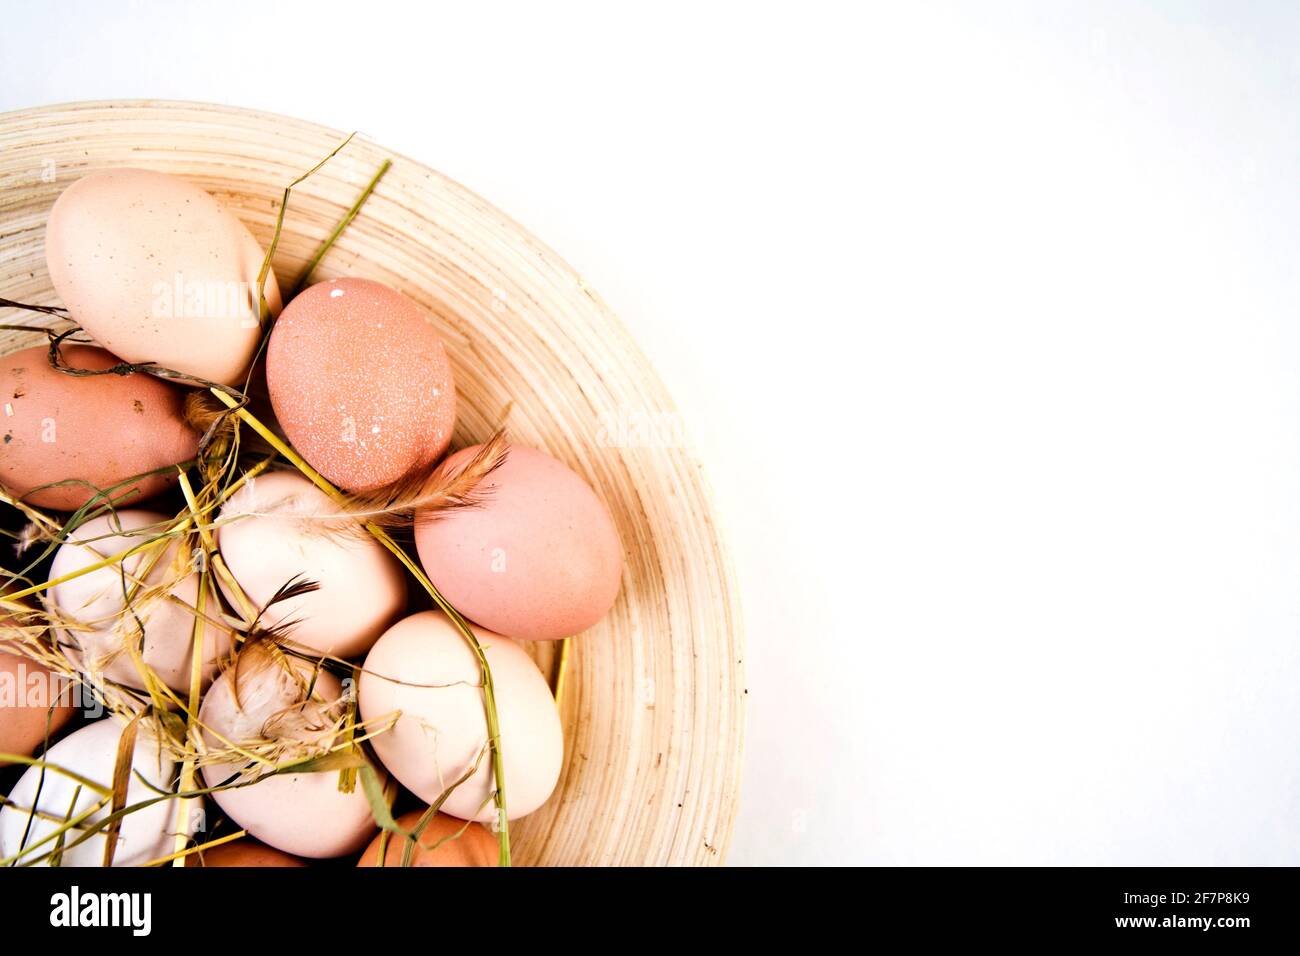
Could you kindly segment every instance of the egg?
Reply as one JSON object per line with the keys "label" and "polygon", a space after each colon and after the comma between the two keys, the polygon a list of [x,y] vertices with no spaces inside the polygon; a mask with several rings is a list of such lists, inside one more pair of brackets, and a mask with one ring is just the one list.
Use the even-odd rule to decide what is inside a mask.
{"label": "egg", "polygon": [[[49,213],[45,237],[46,261],[53,286],[71,315],[99,344],[131,363],[149,362],[210,381],[234,385],[247,370],[261,337],[256,290],[265,252],[247,228],[203,189],[185,180],[148,169],[118,168],[84,175],[61,193]],[[272,314],[279,312],[280,293],[273,273],[268,273],[264,291]]]}
{"label": "egg", "polygon": [[406,607],[407,591],[404,573],[397,560],[352,518],[340,517],[340,510],[329,497],[298,472],[279,472],[254,477],[231,496],[219,514],[217,540],[223,559],[249,600],[259,608],[265,607],[277,590],[297,576],[316,583],[320,589],[270,606],[261,619],[267,626],[296,621],[288,637],[294,644],[339,657],[362,655]]}
{"label": "egg", "polygon": [[[400,711],[393,729],[378,733],[370,742],[384,767],[423,801],[432,804],[475,765],[488,740],[479,662],[472,648],[445,615],[430,611],[408,616],[388,630],[368,653],[358,685],[358,701],[363,719],[376,725]],[[555,703],[544,677],[520,645],[499,635],[474,628],[493,674],[510,819],[535,811],[549,798],[559,778],[563,757],[563,735]],[[484,822],[494,820],[492,758],[485,753],[474,774],[450,792],[441,809],[452,816]]]}
{"label": "egg", "polygon": [[423,309],[405,296],[377,282],[356,278],[344,278],[316,284],[294,298],[274,326],[266,356],[267,385],[276,417],[296,450],[332,483],[353,491],[375,490],[430,465],[446,450],[453,432],[456,402],[451,366],[442,343]]}
{"label": "egg", "polygon": [[[101,676],[129,687],[144,689],[145,681],[128,648],[139,646],[143,660],[165,684],[178,691],[187,691],[191,681],[192,634],[199,579],[191,566],[192,556],[180,553],[176,539],[161,547],[162,555],[145,574],[158,549],[139,552],[122,561],[52,586],[48,591],[49,607],[62,625],[55,630],[68,645],[69,658],[92,679]],[[50,573],[52,581],[130,549],[159,534],[171,519],[159,513],[128,509],[95,518],[79,526],[55,554]],[[220,661],[231,652],[233,634],[210,613],[206,615],[203,639],[203,673],[205,682],[213,676]],[[125,614],[124,573],[128,587],[140,586],[131,605],[134,614]],[[143,640],[140,644],[137,622],[143,626]]]}
{"label": "egg", "polygon": [[[313,677],[311,666],[299,660],[277,658],[250,663],[247,658],[215,679],[199,709],[209,753],[223,749],[221,738],[239,745],[271,740],[287,748],[276,761],[281,765],[321,753],[333,743],[332,724],[343,691],[339,679],[322,670]],[[256,768],[243,775],[244,763],[211,763],[203,767],[203,777],[209,788],[233,780],[255,781],[245,786],[216,791],[212,798],[237,825],[268,846],[304,858],[329,858],[355,853],[367,844],[376,827],[360,781],[350,794],[339,791],[339,771],[288,773],[256,779],[261,771]],[[238,700],[232,693],[238,678]]]}
{"label": "egg", "polygon": [[[121,506],[138,504],[171,486],[178,476],[172,466],[195,457],[200,436],[184,422],[182,391],[157,378],[145,374],[73,376],[51,368],[46,346],[19,350],[0,359],[0,485],[36,506],[68,511],[80,508],[101,489],[105,491],[127,479],[158,469],[168,469],[111,492],[112,499]],[[64,363],[78,369],[107,369],[121,362],[103,349],[69,344],[60,348]]]}
{"label": "egg", "polygon": [[[623,566],[623,550],[610,513],[585,481],[564,464],[535,449],[511,444],[504,463],[477,484],[478,505],[473,507],[416,516],[415,539],[420,560],[427,575],[456,609],[483,627],[519,640],[553,640],[575,635],[596,623],[609,611],[618,593]],[[482,446],[476,446],[454,453],[439,469],[448,476],[460,473]]]}
{"label": "egg", "polygon": [[245,837],[190,855],[186,859],[187,867],[221,868],[226,867],[303,867],[307,865],[303,860]]}
{"label": "egg", "polygon": [[[9,804],[0,810],[0,859],[26,851],[20,862],[34,862],[55,848],[54,832],[62,822],[90,810],[102,797],[59,771],[30,766],[9,795]],[[197,797],[188,802],[188,813],[175,798],[162,800],[122,816],[113,861],[113,866],[136,866],[175,852],[175,834],[182,831],[190,835],[202,817],[202,801]],[[47,764],[79,775],[106,788],[111,788],[123,724],[111,716],[77,730],[51,748],[46,757]],[[158,797],[157,791],[175,789],[178,768],[147,723],[138,724],[125,807]],[[74,828],[66,838],[60,866],[82,867],[102,865],[107,836],[104,830],[74,846],[79,834]],[[107,804],[89,815],[88,823],[100,822],[112,812]],[[35,798],[38,816],[29,813]]]}
{"label": "egg", "polygon": [[[40,748],[48,737],[52,740],[75,714],[71,685],[63,678],[25,656],[4,650],[0,641],[0,753],[30,756]],[[9,763],[0,757],[0,768]]]}
{"label": "egg", "polygon": [[[20,633],[12,630],[6,635],[6,629],[22,626],[22,619],[0,608],[0,752],[30,757],[49,739],[54,738],[76,713],[72,684],[24,654],[16,652]],[[0,757],[0,768],[9,764]],[[0,575],[8,574],[0,568]]]}
{"label": "egg", "polygon": [[[438,812],[431,819],[421,834],[411,859],[410,867],[492,867],[498,865],[499,854],[498,841],[482,824],[470,823]],[[401,867],[408,840],[396,834],[388,833],[382,867]],[[380,852],[384,837],[382,833],[374,839],[358,861],[358,867],[380,867]],[[415,810],[398,817],[396,823],[408,832],[412,831],[423,815],[423,811]]]}

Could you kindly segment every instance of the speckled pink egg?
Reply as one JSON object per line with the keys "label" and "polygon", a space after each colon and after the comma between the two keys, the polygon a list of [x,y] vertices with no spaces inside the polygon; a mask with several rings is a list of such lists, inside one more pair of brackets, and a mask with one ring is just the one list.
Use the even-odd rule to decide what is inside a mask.
{"label": "speckled pink egg", "polygon": [[[119,167],[83,176],[63,191],[48,214],[45,239],[46,260],[52,284],[72,316],[98,343],[130,363],[150,362],[206,380],[234,385],[246,371],[261,338],[256,288],[265,253],[248,228],[199,186],[162,172]],[[280,295],[273,272],[268,274],[264,291],[272,314],[279,312]]]}
{"label": "speckled pink egg", "polygon": [[[494,819],[492,760],[486,756],[479,762],[488,738],[479,660],[470,645],[443,613],[430,611],[409,616],[391,627],[369,651],[358,685],[358,703],[363,719],[378,728],[386,718],[397,716],[396,723],[370,740],[383,766],[426,803],[432,803],[477,765],[477,769],[448,795],[440,810],[458,818],[488,822]],[[493,676],[507,793],[507,815],[512,819],[533,812],[548,799],[557,783],[563,760],[563,733],[555,703],[545,678],[519,643],[474,627]]]}
{"label": "speckled pink egg", "polygon": [[[597,623],[612,606],[618,593],[623,566],[623,548],[608,510],[585,481],[561,462],[535,449],[512,445],[503,464],[479,483],[475,494],[482,499],[477,506],[416,517],[415,536],[419,557],[428,576],[463,615],[489,629],[519,640],[552,640],[574,635]],[[439,470],[454,475],[464,468],[482,446],[473,446],[451,455]]]}
{"label": "speckled pink egg", "polygon": [[[147,374],[71,376],[50,367],[47,347],[41,346],[17,351],[0,359],[0,484],[37,506],[72,511],[82,506],[98,492],[157,469],[168,469],[110,492],[118,507],[134,506],[175,483],[177,472],[169,467],[194,457],[200,436],[184,423],[182,390]],[[120,364],[120,359],[99,348],[67,345],[60,350],[64,362],[73,368],[102,370]]]}
{"label": "speckled pink egg", "polygon": [[288,438],[302,456],[334,484],[350,490],[374,490],[434,462],[449,446],[455,419],[455,394],[451,366],[440,339],[423,309],[405,296],[373,280],[344,278],[316,284],[295,297],[276,323],[268,347],[266,363],[268,388],[275,413]]}

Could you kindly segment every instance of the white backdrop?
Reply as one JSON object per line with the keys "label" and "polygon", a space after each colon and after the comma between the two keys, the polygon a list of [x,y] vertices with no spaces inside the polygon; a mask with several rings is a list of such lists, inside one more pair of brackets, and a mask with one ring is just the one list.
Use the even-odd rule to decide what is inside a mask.
{"label": "white backdrop", "polygon": [[557,248],[618,311],[668,380],[720,496],[746,596],[751,715],[743,808],[732,863],[1300,863],[1300,659],[1300,440],[1297,304],[1300,13],[1289,3],[878,5],[554,5],[255,3],[0,2],[0,110],[89,97],[185,98],[260,107],[351,129],[433,165],[487,197]]}

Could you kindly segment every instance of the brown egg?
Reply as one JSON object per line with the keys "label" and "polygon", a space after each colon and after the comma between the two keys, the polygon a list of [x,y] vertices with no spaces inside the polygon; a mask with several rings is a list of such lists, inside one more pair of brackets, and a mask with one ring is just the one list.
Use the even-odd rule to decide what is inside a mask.
{"label": "brown egg", "polygon": [[[52,369],[45,346],[22,350],[0,358],[0,483],[33,505],[68,511],[82,507],[95,493],[90,486],[103,489],[143,473],[183,462],[196,455],[199,437],[184,421],[182,391],[148,374],[73,376]],[[175,473],[170,471],[140,480],[111,494],[119,504],[132,506],[161,492],[175,481]],[[121,363],[105,350],[86,346],[63,346],[62,359],[73,368],[105,369]],[[78,483],[33,489],[69,479]]]}
{"label": "brown egg", "polygon": [[[420,836],[418,848],[414,852],[410,866],[421,867],[490,867],[498,865],[499,854],[498,839],[481,824],[470,823],[438,812],[431,820]],[[408,840],[389,832],[383,867],[400,867]],[[358,861],[358,867],[375,867],[379,865],[380,845],[384,838],[382,833],[374,839]],[[424,811],[414,810],[397,818],[398,825],[409,832],[415,827]]]}
{"label": "brown egg", "polygon": [[188,856],[186,860],[186,867],[304,867],[308,864],[299,858],[267,846],[246,837]]}
{"label": "brown egg", "polygon": [[344,278],[314,285],[294,298],[277,321],[269,342],[266,359],[267,385],[276,416],[295,449],[331,482],[350,490],[374,490],[434,462],[448,447],[455,419],[455,393],[451,367],[440,339],[423,309],[400,293],[370,279]]}
{"label": "brown egg", "polygon": [[[71,684],[25,655],[13,652],[13,645],[6,642],[6,637],[16,637],[11,631],[7,636],[5,630],[18,622],[0,607],[0,753],[30,756],[42,745],[48,734],[52,739],[75,714]],[[0,767],[9,763],[0,758]],[[0,575],[8,573],[0,569]]]}

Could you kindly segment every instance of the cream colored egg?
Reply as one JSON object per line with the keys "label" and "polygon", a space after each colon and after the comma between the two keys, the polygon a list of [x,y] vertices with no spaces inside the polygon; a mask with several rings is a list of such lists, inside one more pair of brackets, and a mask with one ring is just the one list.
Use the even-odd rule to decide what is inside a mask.
{"label": "cream colored egg", "polygon": [[[111,791],[123,723],[111,716],[81,728],[51,748],[45,759],[49,765],[43,774],[38,766],[29,768],[9,795],[9,802],[0,813],[0,859],[22,854],[19,861],[48,865],[47,854],[55,848],[55,831],[66,820],[84,816],[88,825],[105,819],[111,812],[109,805],[94,808],[104,796],[52,767],[75,774]],[[136,866],[172,853],[179,830],[191,835],[203,819],[201,798],[193,798],[184,807],[173,797],[140,808],[122,817],[112,863],[116,866]],[[177,767],[147,724],[138,725],[125,806],[139,805],[158,796],[157,791],[176,788]],[[81,831],[73,829],[65,839],[60,865],[66,867],[93,867],[102,865],[107,837],[104,830],[73,846]],[[34,799],[38,814],[33,818],[30,813]]]}
{"label": "cream colored egg", "polygon": [[[144,672],[132,651],[168,686],[183,692],[190,686],[194,622],[199,583],[190,554],[181,554],[176,540],[144,551],[49,588],[48,607],[61,624],[55,630],[79,668],[94,679],[99,675],[128,687],[145,688]],[[171,521],[163,514],[139,510],[125,510],[90,520],[76,529],[55,555],[50,575],[53,581],[151,540]],[[209,613],[205,615],[203,642],[203,673],[205,682],[215,674],[219,662],[231,652],[233,634]],[[131,613],[124,613],[129,593]]]}
{"label": "cream colored egg", "polygon": [[[296,621],[288,636],[291,643],[337,657],[362,655],[407,606],[406,582],[401,566],[355,519],[341,516],[338,507],[306,478],[293,471],[257,476],[231,496],[219,515],[218,548],[236,581],[257,610],[266,607],[261,623],[271,625]],[[267,607],[275,592],[296,577],[317,583],[320,589]]]}
{"label": "cream colored egg", "polygon": [[[74,319],[102,346],[131,363],[151,362],[210,381],[233,384],[245,374],[261,337],[256,290],[264,252],[247,228],[203,189],[182,179],[154,171],[121,167],[85,175],[62,192],[49,213],[45,240],[46,260],[53,286]],[[264,291],[272,314],[278,314],[281,298],[274,274],[268,274]]]}
{"label": "cream colored egg", "polygon": [[[299,660],[286,667],[279,659],[245,660],[216,679],[205,697],[199,714],[209,755],[229,754],[231,743],[283,765],[321,754],[335,741],[334,722],[341,711],[342,686],[339,680],[324,670],[313,675],[311,666]],[[210,763],[201,771],[208,787],[239,781],[252,783],[215,792],[212,798],[237,825],[268,846],[300,857],[327,858],[358,852],[368,843],[376,828],[369,805],[359,782],[350,794],[339,791],[339,770],[267,775],[263,766],[247,761]],[[233,692],[238,677],[238,700]]]}
{"label": "cream colored egg", "polygon": [[[472,648],[444,615],[430,611],[405,618],[384,634],[367,655],[359,685],[359,704],[364,720],[376,723],[400,711],[395,727],[374,737],[371,744],[386,769],[425,802],[432,803],[479,761],[476,772],[452,791],[440,809],[459,818],[486,822],[494,820],[492,760],[484,751],[488,738],[479,662]],[[533,812],[548,799],[557,783],[563,760],[563,734],[554,700],[542,673],[517,643],[481,628],[473,628],[491,668],[499,717],[509,819]]]}

